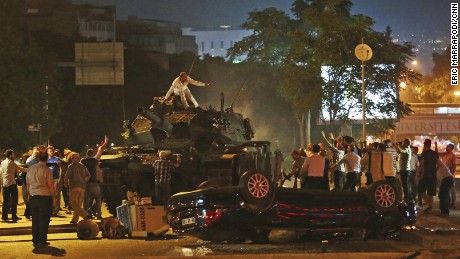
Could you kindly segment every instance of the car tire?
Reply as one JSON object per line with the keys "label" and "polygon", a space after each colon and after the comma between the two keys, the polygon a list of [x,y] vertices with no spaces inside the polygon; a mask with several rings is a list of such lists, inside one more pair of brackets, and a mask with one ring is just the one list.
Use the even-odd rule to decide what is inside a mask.
{"label": "car tire", "polygon": [[394,209],[397,205],[400,199],[400,191],[393,185],[389,183],[385,180],[380,180],[375,182],[369,187],[367,191],[369,195],[369,200],[372,207],[380,212],[386,212]]}
{"label": "car tire", "polygon": [[241,176],[240,181],[241,193],[243,200],[246,204],[246,208],[252,211],[257,212],[265,211],[272,206],[274,199],[274,186],[268,178],[263,173],[256,170],[251,170],[246,172]]}
{"label": "car tire", "polygon": [[201,183],[197,188],[198,190],[203,189],[214,188],[218,188],[220,186],[217,182],[211,181],[205,181]]}

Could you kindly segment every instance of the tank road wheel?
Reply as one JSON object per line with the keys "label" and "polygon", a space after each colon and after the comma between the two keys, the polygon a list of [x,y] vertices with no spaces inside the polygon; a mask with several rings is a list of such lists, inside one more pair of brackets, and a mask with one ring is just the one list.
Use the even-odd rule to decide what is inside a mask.
{"label": "tank road wheel", "polygon": [[240,183],[240,187],[242,187],[242,191],[241,194],[245,203],[247,204],[249,209],[258,212],[263,211],[269,208],[272,204],[274,200],[274,187],[271,183],[269,179],[262,173],[255,170],[250,170],[245,173],[241,176]]}
{"label": "tank road wheel", "polygon": [[398,197],[399,197],[397,189],[386,181],[385,180],[381,180],[373,183],[368,189],[370,198],[370,202],[373,207],[379,211],[382,212],[390,211],[396,207],[398,202]]}

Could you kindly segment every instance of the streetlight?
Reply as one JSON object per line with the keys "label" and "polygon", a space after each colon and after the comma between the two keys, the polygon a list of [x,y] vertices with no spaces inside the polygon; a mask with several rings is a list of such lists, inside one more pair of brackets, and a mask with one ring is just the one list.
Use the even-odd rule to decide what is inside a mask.
{"label": "streetlight", "polygon": [[362,61],[362,141],[365,142],[366,140],[366,131],[365,104],[365,87],[364,74],[365,76],[364,69],[364,62],[369,60],[371,59],[373,54],[372,50],[368,45],[364,44],[364,38],[362,38],[362,43],[356,46],[355,51],[355,55],[358,59]]}

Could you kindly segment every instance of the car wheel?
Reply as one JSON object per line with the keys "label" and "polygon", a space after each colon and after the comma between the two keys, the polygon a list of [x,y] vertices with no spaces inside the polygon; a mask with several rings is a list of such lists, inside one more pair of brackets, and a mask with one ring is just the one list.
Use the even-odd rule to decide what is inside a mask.
{"label": "car wheel", "polygon": [[242,196],[244,201],[247,205],[247,208],[253,211],[259,212],[267,209],[273,204],[274,198],[274,187],[268,178],[262,173],[256,170],[251,170],[244,173],[241,177],[240,181],[240,185],[242,188]]}
{"label": "car wheel", "polygon": [[397,206],[399,194],[397,189],[391,184],[384,180],[379,181],[375,182],[368,188],[369,198],[372,207],[381,212],[385,212],[393,209]]}
{"label": "car wheel", "polygon": [[213,188],[218,188],[219,186],[219,184],[213,181],[205,181],[201,183],[197,188],[198,190],[202,189]]}

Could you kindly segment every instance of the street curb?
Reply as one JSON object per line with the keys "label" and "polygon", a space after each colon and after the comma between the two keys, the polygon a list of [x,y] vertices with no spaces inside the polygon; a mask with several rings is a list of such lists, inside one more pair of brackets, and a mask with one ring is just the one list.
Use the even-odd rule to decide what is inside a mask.
{"label": "street curb", "polygon": [[[30,227],[18,227],[14,228],[10,228],[0,229],[0,236],[13,235],[22,235],[31,234],[32,232],[32,228]],[[62,225],[50,226],[48,232],[49,233],[72,233],[77,231],[76,227],[77,226],[73,225],[68,224],[70,225]]]}
{"label": "street curb", "polygon": [[[6,228],[0,229],[0,236],[13,235],[22,235],[31,234],[32,232],[32,227],[30,226],[26,226],[28,227],[24,227]],[[77,229],[76,225],[72,224],[64,224],[62,225],[50,225],[48,231],[49,234],[60,233],[76,233]],[[102,223],[96,222],[98,225],[100,230],[102,230]]]}

